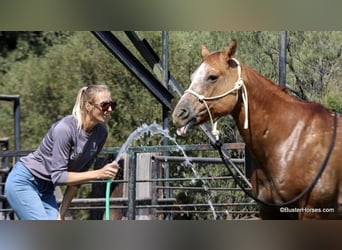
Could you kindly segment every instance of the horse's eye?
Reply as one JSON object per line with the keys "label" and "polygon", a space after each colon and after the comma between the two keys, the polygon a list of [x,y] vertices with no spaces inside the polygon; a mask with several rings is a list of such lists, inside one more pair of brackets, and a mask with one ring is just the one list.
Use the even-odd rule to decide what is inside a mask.
{"label": "horse's eye", "polygon": [[218,78],[218,76],[214,75],[209,75],[207,79],[207,80],[211,82],[215,82]]}

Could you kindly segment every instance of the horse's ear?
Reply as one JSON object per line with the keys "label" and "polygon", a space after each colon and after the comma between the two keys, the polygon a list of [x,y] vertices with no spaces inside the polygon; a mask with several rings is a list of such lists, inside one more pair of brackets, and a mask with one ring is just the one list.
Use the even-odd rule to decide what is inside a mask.
{"label": "horse's ear", "polygon": [[237,41],[235,40],[233,40],[226,49],[224,53],[226,57],[227,60],[233,57],[236,51],[237,45]]}
{"label": "horse's ear", "polygon": [[209,55],[210,52],[209,51],[206,47],[207,46],[202,45],[201,48],[201,53],[203,58]]}

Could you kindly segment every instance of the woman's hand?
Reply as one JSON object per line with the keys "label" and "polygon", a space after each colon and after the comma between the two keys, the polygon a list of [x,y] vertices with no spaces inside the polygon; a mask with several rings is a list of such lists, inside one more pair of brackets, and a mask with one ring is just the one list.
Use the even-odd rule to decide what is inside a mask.
{"label": "woman's hand", "polygon": [[117,173],[119,169],[119,164],[117,162],[113,161],[113,162],[107,164],[103,167],[102,168],[97,170],[97,179],[113,179],[115,178]]}
{"label": "woman's hand", "polygon": [[68,172],[68,174],[67,185],[72,186],[82,184],[92,180],[107,179],[114,179],[119,169],[119,166],[117,162],[113,161],[113,162],[107,164],[100,169],[81,172]]}

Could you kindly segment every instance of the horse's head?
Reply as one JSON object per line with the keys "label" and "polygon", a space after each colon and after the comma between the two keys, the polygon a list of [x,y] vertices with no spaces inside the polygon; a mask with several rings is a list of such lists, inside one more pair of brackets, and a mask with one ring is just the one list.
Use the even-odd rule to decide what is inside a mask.
{"label": "horse's head", "polygon": [[173,122],[178,127],[177,131],[178,135],[184,135],[188,130],[196,125],[199,125],[209,120],[213,123],[214,118],[226,115],[232,112],[237,102],[238,98],[237,84],[240,79],[238,63],[233,57],[238,43],[234,41],[224,50],[226,51],[210,53],[206,47],[202,46],[202,55],[203,59],[201,64],[191,76],[191,84],[179,101],[173,112]]}

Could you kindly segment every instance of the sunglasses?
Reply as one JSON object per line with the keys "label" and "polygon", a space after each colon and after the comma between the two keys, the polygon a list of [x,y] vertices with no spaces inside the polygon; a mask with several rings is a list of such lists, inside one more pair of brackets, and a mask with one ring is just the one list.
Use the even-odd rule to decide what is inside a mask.
{"label": "sunglasses", "polygon": [[112,111],[113,110],[114,110],[117,104],[115,101],[110,101],[108,102],[102,102],[98,104],[94,103],[90,103],[89,101],[90,104],[100,108],[101,111],[103,112],[108,111],[111,106]]}

